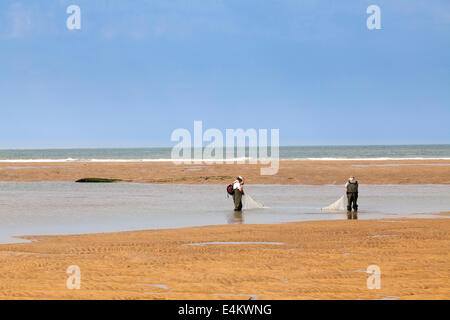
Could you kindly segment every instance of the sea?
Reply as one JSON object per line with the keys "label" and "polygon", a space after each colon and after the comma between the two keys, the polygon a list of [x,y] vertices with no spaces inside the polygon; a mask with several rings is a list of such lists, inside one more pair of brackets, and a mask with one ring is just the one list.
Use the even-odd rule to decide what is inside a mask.
{"label": "sea", "polygon": [[[444,145],[384,145],[362,146],[285,146],[279,147],[279,156],[280,160],[345,160],[349,159],[360,160],[450,160],[450,144]],[[44,162],[99,161],[103,162],[108,161],[112,162],[129,161],[155,162],[172,161],[172,148],[86,148],[82,149],[57,149],[13,150],[0,150],[0,162]],[[247,147],[244,151],[244,158],[251,158],[252,151]],[[234,156],[235,159],[241,159],[240,154],[236,148]],[[268,152],[270,157],[270,146]]]}

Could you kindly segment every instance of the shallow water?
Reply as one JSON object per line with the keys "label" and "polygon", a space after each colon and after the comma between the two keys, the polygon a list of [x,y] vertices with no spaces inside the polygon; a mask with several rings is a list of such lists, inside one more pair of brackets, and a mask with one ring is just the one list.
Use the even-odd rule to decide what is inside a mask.
{"label": "shallow water", "polygon": [[[171,228],[236,223],[277,223],[297,221],[340,219],[346,219],[346,214],[338,212],[324,212],[319,209],[337,200],[343,193],[343,186],[328,185],[322,186],[288,185],[246,185],[246,192],[256,200],[271,208],[245,211],[241,213],[234,213],[232,199],[226,197],[225,185],[165,185],[126,183],[104,184],[83,184],[67,182],[0,182],[0,243],[21,242],[15,236],[110,232],[133,230]],[[450,211],[450,185],[361,185],[359,201],[360,209],[358,219],[398,218],[403,217],[434,217],[428,213],[435,212]]]}

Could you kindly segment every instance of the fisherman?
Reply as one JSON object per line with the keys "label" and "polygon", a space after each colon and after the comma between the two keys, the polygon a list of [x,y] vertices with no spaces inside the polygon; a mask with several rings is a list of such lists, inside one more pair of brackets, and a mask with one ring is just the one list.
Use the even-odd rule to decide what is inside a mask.
{"label": "fisherman", "polygon": [[[357,203],[358,193],[358,182],[355,178],[354,176],[351,176],[345,185],[347,197],[347,215],[348,219],[357,219],[357,215],[358,207]],[[352,215],[352,213],[352,206],[354,211]]]}
{"label": "fisherman", "polygon": [[244,194],[243,187],[244,184],[243,179],[240,175],[239,177],[237,177],[233,184],[233,192],[234,190],[233,197],[235,207],[234,211],[241,211],[242,209],[242,195]]}

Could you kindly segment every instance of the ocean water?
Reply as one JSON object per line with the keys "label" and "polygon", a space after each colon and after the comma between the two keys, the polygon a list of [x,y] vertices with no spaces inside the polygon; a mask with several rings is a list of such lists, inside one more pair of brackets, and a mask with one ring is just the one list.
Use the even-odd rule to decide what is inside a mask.
{"label": "ocean water", "polygon": [[[338,199],[344,193],[343,186],[330,185],[320,186],[292,185],[246,185],[246,193],[269,208],[250,210],[239,213],[234,212],[231,198],[226,196],[225,185],[165,185],[128,183],[108,184],[80,184],[69,182],[0,182],[0,243],[21,242],[13,236],[28,235],[44,235],[113,232],[132,230],[155,229],[241,223],[257,224],[317,220],[346,219],[346,212],[325,212],[320,209]],[[430,213],[450,211],[450,185],[361,185],[359,201],[360,208],[359,219],[369,219],[411,217],[436,217]]]}
{"label": "ocean water", "polygon": [[[397,146],[326,146],[280,147],[279,153],[282,160],[331,160],[354,159],[370,160],[373,159],[384,160],[395,159],[441,159],[450,160],[450,145],[402,145]],[[69,149],[25,150],[0,150],[0,162],[22,162],[57,161],[65,162],[76,161],[170,161],[172,148],[125,148],[123,149]],[[248,147],[244,152],[247,159],[250,155]],[[234,157],[239,158],[237,151]]]}

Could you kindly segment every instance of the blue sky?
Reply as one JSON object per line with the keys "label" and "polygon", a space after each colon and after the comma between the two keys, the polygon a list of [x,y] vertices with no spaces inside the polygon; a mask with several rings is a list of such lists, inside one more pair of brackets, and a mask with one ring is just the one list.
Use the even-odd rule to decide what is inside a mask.
{"label": "blue sky", "polygon": [[[395,144],[450,143],[450,2],[446,0],[349,1],[303,0],[59,0],[21,1],[1,0],[0,5],[0,108],[3,121],[0,127],[0,148],[103,147],[134,147],[173,146],[169,136],[175,128],[193,129],[193,120],[203,120],[203,128],[275,128],[280,129],[281,145]],[[66,28],[67,8],[71,3],[81,7],[81,30],[70,31]],[[381,30],[368,31],[366,9],[371,3],[381,7]]]}

